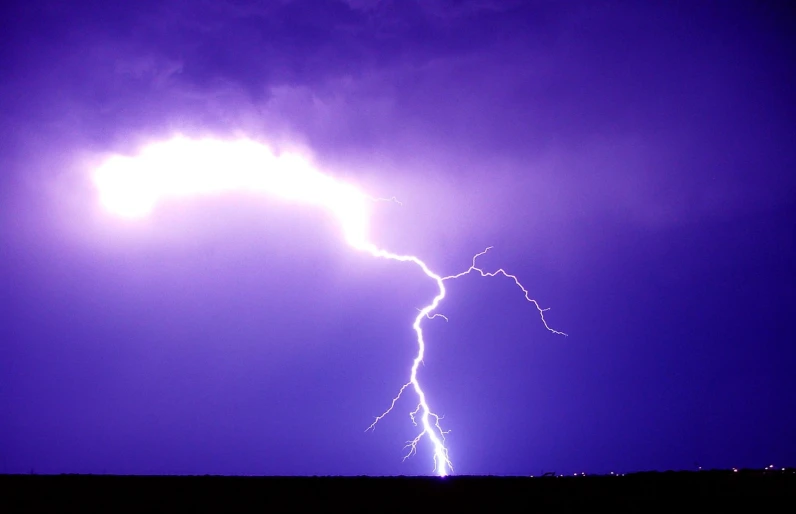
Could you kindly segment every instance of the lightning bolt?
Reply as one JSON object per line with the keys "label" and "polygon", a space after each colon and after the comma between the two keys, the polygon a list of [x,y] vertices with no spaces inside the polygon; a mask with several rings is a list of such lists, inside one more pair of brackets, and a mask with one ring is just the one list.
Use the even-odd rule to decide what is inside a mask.
{"label": "lightning bolt", "polygon": [[501,268],[493,272],[487,272],[476,265],[476,260],[494,247],[490,246],[473,257],[471,265],[468,269],[458,274],[442,277],[429,270],[425,263],[413,256],[399,256],[385,252],[384,255],[371,252],[376,256],[381,256],[398,260],[410,260],[418,265],[428,277],[436,281],[439,291],[430,304],[420,310],[413,324],[417,337],[418,351],[411,369],[409,382],[403,385],[392,401],[388,409],[378,416],[366,430],[373,430],[378,423],[391,412],[407,388],[413,387],[419,399],[416,409],[409,414],[413,424],[417,426],[416,417],[420,413],[422,430],[418,436],[407,443],[408,453],[404,456],[404,460],[417,452],[417,446],[424,436],[429,437],[434,447],[434,471],[440,476],[446,476],[454,471],[445,444],[445,436],[448,432],[440,426],[441,417],[431,411],[426,400],[426,396],[419,383],[417,376],[418,368],[424,358],[426,345],[421,326],[422,319],[433,319],[438,316],[448,321],[447,317],[441,314],[431,314],[446,296],[445,281],[457,279],[474,272],[483,277],[494,277],[501,275],[512,280],[523,293],[526,300],[536,307],[546,329],[555,334],[564,336],[568,335],[549,327],[543,313],[550,309],[542,309],[537,301],[531,298],[528,290],[524,287],[516,276],[508,273]]}
{"label": "lightning bolt", "polygon": [[501,269],[490,273],[477,266],[477,259],[489,251],[490,247],[475,255],[469,268],[458,274],[442,277],[434,272],[417,256],[396,254],[378,247],[368,239],[368,202],[393,202],[401,204],[396,197],[376,198],[320,172],[299,156],[292,154],[274,155],[267,147],[247,139],[232,141],[206,139],[197,141],[178,136],[172,140],[147,146],[135,157],[111,156],[95,171],[93,179],[99,191],[101,203],[112,212],[129,218],[146,217],[162,199],[220,193],[233,190],[263,192],[292,201],[326,207],[339,219],[348,245],[373,257],[414,264],[429,278],[436,283],[438,291],[429,304],[419,310],[412,325],[415,332],[418,351],[412,363],[408,381],[402,386],[390,405],[366,430],[371,430],[392,411],[405,392],[411,388],[418,400],[417,407],[409,415],[413,424],[422,430],[414,439],[406,443],[404,460],[417,453],[418,443],[427,437],[433,445],[434,470],[440,477],[452,473],[453,469],[445,443],[446,431],[440,426],[441,417],[432,411],[418,379],[418,368],[425,358],[426,346],[422,325],[423,320],[447,317],[435,311],[446,295],[445,282],[473,273],[486,277],[503,276],[512,280],[524,294],[525,299],[536,307],[547,330],[557,335],[567,335],[550,327],[543,316],[547,309],[542,309],[516,277]]}

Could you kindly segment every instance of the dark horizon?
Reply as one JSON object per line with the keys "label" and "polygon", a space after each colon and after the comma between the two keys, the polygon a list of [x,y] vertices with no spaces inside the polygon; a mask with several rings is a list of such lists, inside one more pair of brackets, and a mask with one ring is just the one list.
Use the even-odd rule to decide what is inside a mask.
{"label": "dark horizon", "polygon": [[59,476],[0,475],[15,504],[37,510],[100,507],[107,509],[114,501],[127,508],[169,505],[178,510],[193,507],[216,510],[257,511],[270,507],[297,509],[335,510],[344,505],[351,509],[371,508],[376,498],[391,498],[391,507],[405,510],[421,501],[423,505],[442,508],[511,509],[521,504],[543,512],[574,508],[618,512],[636,512],[640,510],[681,509],[688,506],[714,510],[726,508],[753,507],[759,509],[782,508],[793,501],[792,491],[796,473],[754,474],[688,472],[684,473],[651,473],[618,477],[568,477],[560,478],[494,477],[240,477],[182,476],[168,477],[63,475]]}
{"label": "dark horizon", "polygon": [[528,476],[551,470],[561,474],[796,466],[796,334],[791,323],[796,309],[796,115],[792,94],[794,79],[793,9],[785,2],[629,2],[314,0],[108,3],[38,1],[4,3],[0,26],[0,292],[0,458],[3,472],[226,475],[432,475],[434,460],[427,440],[404,462],[404,444],[418,434],[408,415],[416,405],[407,397],[371,432],[365,430],[405,383],[416,351],[412,321],[435,294],[434,284],[414,266],[372,258],[347,246],[334,219],[321,209],[237,194],[163,202],[144,220],[123,220],[102,209],[90,174],[109,154],[129,154],[172,137],[250,138],[280,150],[299,150],[322,172],[394,202],[373,207],[372,237],[383,249],[416,255],[442,276],[464,272],[477,252],[494,247],[478,261],[487,272],[502,268],[518,277],[561,337],[546,330],[536,310],[509,279],[469,276],[447,283],[448,295],[437,311],[449,319],[424,320],[427,354],[418,372],[432,409],[441,415],[455,474]]}

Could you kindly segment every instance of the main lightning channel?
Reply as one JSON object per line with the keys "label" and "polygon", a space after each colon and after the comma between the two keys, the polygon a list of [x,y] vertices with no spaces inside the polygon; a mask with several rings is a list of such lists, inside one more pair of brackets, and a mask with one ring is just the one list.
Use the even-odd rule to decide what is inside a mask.
{"label": "main lightning channel", "polygon": [[443,277],[435,273],[420,259],[413,255],[399,255],[377,247],[368,238],[368,202],[391,201],[400,204],[397,198],[376,198],[320,172],[299,156],[292,154],[275,155],[265,146],[250,140],[227,141],[210,139],[198,140],[177,137],[171,140],[146,146],[137,157],[112,156],[95,171],[94,181],[99,191],[101,203],[109,210],[123,217],[133,218],[147,216],[161,200],[168,198],[215,194],[233,190],[264,192],[287,200],[321,206],[331,210],[341,223],[345,238],[349,245],[376,258],[412,263],[437,284],[438,291],[431,302],[419,311],[412,325],[416,335],[417,352],[411,367],[409,381],[402,386],[387,410],[377,417],[367,430],[374,429],[377,423],[390,413],[406,390],[411,387],[419,399],[416,408],[409,414],[412,423],[422,429],[414,439],[407,442],[405,459],[416,453],[418,444],[426,436],[433,445],[434,472],[442,477],[452,473],[453,469],[445,443],[446,431],[441,428],[439,416],[431,410],[418,378],[418,369],[426,354],[426,343],[421,323],[424,319],[449,318],[434,312],[446,295],[445,282],[473,273],[486,277],[501,275],[513,280],[524,294],[526,300],[536,306],[547,330],[555,334],[567,335],[549,327],[542,309],[516,277],[501,269],[489,273],[476,265],[477,258],[485,254],[491,247],[475,255],[469,268],[461,273]]}
{"label": "main lightning channel", "polygon": [[[434,470],[441,476],[447,476],[452,470],[452,465],[450,461],[444,439],[445,433],[439,425],[439,417],[430,409],[424,392],[417,377],[418,369],[425,356],[426,345],[421,323],[424,318],[431,317],[431,312],[435,310],[445,296],[446,292],[442,277],[431,271],[425,263],[415,256],[399,255],[378,248],[370,242],[353,246],[374,256],[404,262],[411,262],[420,267],[424,274],[435,281],[438,287],[438,292],[430,304],[420,310],[412,325],[417,337],[418,351],[412,364],[409,381],[403,386],[398,394],[393,400],[390,409],[376,419],[369,429],[375,427],[376,423],[390,412],[406,388],[411,385],[418,397],[418,407],[409,415],[416,426],[416,416],[419,412],[422,428],[422,432],[413,440],[406,445],[411,449],[404,459],[416,453],[418,443],[424,436],[428,436],[434,446]],[[434,418],[433,426],[430,418]]]}

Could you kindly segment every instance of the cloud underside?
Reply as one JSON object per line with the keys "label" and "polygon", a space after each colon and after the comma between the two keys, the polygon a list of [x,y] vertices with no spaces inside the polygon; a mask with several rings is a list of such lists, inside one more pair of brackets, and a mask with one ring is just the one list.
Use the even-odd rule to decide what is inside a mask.
{"label": "cloud underside", "polygon": [[540,215],[562,222],[607,214],[653,228],[777,203],[792,184],[780,182],[771,155],[785,145],[782,139],[756,137],[756,125],[777,122],[774,95],[741,110],[733,105],[750,94],[749,77],[767,86],[780,87],[753,60],[732,46],[732,34],[686,40],[675,30],[680,22],[668,11],[653,19],[648,12],[539,3],[471,2],[391,2],[387,1],[301,2],[296,0],[260,4],[252,2],[153,2],[124,7],[79,3],[79,7],[53,3],[48,10],[16,13],[38,29],[12,35],[16,44],[3,58],[14,73],[2,86],[14,147],[33,154],[46,145],[95,152],[132,151],[139,145],[180,132],[188,135],[229,137],[239,133],[271,142],[303,146],[312,151],[319,163],[404,192],[436,182],[452,203],[465,196],[484,211],[498,200],[527,216]]}

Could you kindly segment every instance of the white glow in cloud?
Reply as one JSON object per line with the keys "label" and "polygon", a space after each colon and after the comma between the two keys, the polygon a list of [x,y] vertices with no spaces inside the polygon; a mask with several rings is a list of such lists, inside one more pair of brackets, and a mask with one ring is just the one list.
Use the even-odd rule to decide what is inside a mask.
{"label": "white glow in cloud", "polygon": [[228,141],[207,139],[195,140],[178,137],[169,141],[156,143],[146,147],[136,157],[114,156],[103,163],[94,173],[94,181],[99,190],[102,204],[117,215],[133,218],[147,216],[157,204],[166,199],[240,191],[266,194],[287,200],[325,207],[338,217],[348,242],[355,246],[361,246],[367,238],[370,198],[354,186],[337,181],[313,168],[309,162],[297,154],[286,153],[277,156],[268,147],[247,139]]}

